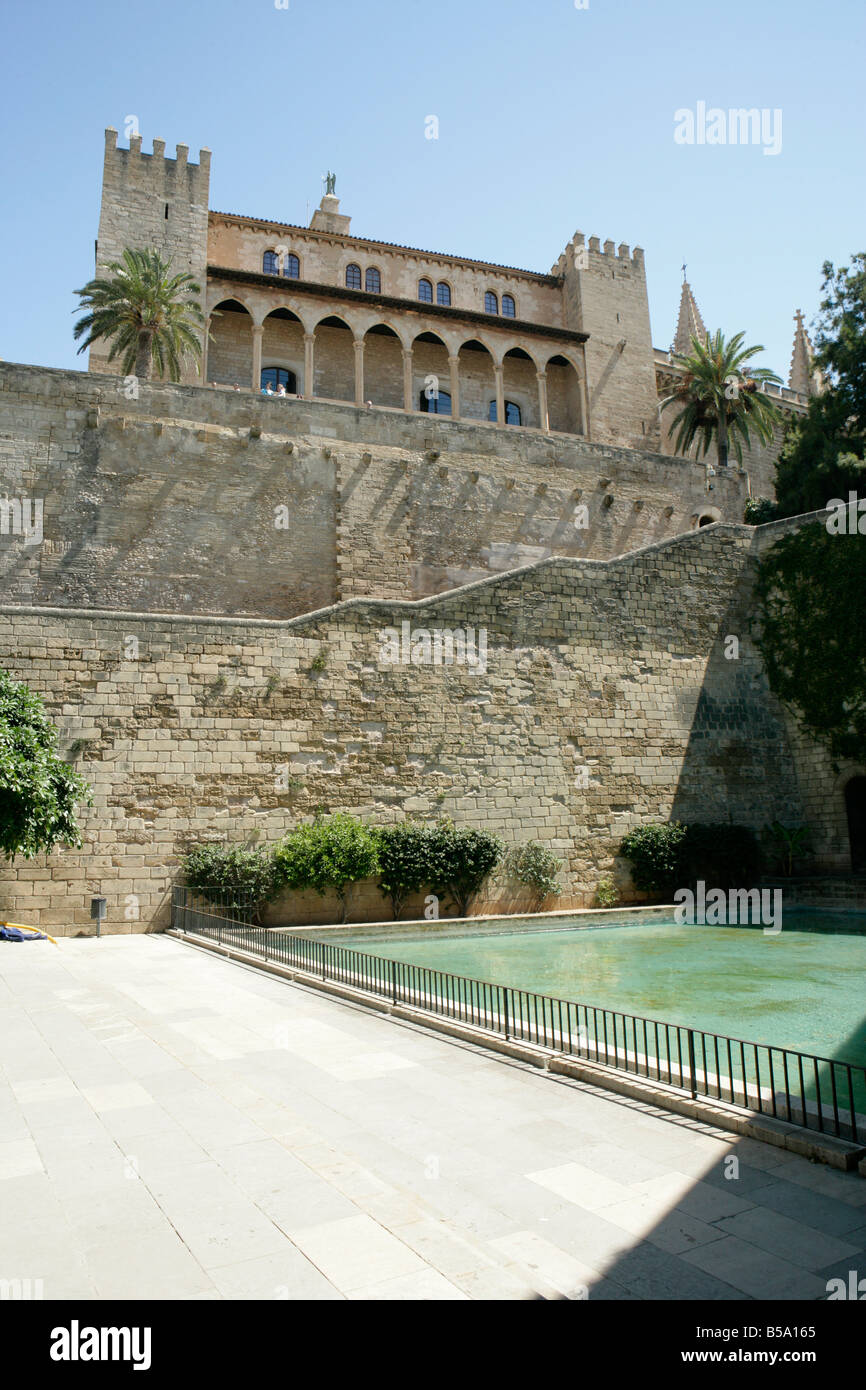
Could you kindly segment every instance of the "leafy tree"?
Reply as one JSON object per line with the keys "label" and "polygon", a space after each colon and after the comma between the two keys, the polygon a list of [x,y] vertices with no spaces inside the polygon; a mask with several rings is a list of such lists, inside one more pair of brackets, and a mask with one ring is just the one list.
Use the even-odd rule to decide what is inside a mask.
{"label": "leafy tree", "polygon": [[815,332],[816,364],[824,374],[824,391],[809,401],[807,415],[790,424],[776,467],[776,492],[781,516],[792,516],[823,508],[834,496],[846,500],[849,490],[866,493],[866,252],[852,256],[850,266],[836,270],[831,262],[824,263],[820,315]]}
{"label": "leafy tree", "polygon": [[776,504],[772,499],[760,497],[761,498],[748,498],[745,504],[744,513],[744,523],[751,525],[762,525],[777,519],[779,513]]}
{"label": "leafy tree", "polygon": [[780,378],[769,369],[746,367],[747,360],[764,350],[762,346],[743,347],[744,333],[738,333],[728,341],[719,329],[703,343],[693,336],[691,353],[676,356],[674,360],[684,371],[676,390],[661,403],[662,407],[672,403],[680,407],[670,426],[675,432],[674,449],[685,455],[697,440],[699,447],[698,457],[705,456],[716,441],[720,468],[728,465],[729,448],[733,447],[738,461],[742,463],[742,446],[750,444],[753,432],[762,443],[772,440],[774,425],[783,418],[779,407],[760,388],[763,384],[780,382]]}
{"label": "leafy tree", "polygon": [[561,886],[559,876],[563,863],[553,852],[540,842],[530,841],[512,851],[508,860],[509,868],[520,883],[533,889],[538,907],[547,897],[561,893]]}
{"label": "leafy tree", "polygon": [[761,560],[755,590],[760,630],[756,637],[773,693],[798,712],[807,733],[828,746],[833,757],[862,760],[866,726],[866,538],[858,534],[832,535],[822,523],[812,523],[780,539]]}
{"label": "leafy tree", "polygon": [[79,848],[82,843],[76,817],[76,805],[80,800],[92,805],[90,789],[85,781],[57,755],[58,732],[46,712],[41,698],[24,684],[13,681],[6,671],[0,670],[0,851],[11,861],[17,853],[30,860],[41,850],[50,851],[57,843]]}
{"label": "leafy tree", "polygon": [[372,876],[378,868],[378,838],[376,833],[357,819],[345,813],[337,813],[328,817],[317,817],[313,822],[299,825],[275,849],[275,861],[280,883],[297,890],[312,888],[323,897],[329,888],[335,890],[341,905],[341,921],[345,923],[347,910],[346,894],[349,883]]}
{"label": "leafy tree", "polygon": [[281,887],[272,850],[249,849],[223,844],[205,844],[194,848],[181,857],[181,864],[186,882],[189,887],[223,906],[243,909],[251,906],[254,919],[259,917],[262,906],[276,895]]}
{"label": "leafy tree", "polygon": [[504,856],[504,847],[498,838],[489,832],[456,826],[449,818],[442,818],[431,831],[431,868],[430,883],[434,893],[440,896],[450,895],[462,917],[468,916],[469,901]]}
{"label": "leafy tree", "polygon": [[399,918],[407,897],[430,883],[432,829],[410,821],[403,821],[378,829],[380,883],[380,892],[390,898],[394,920]]}
{"label": "leafy tree", "polygon": [[107,338],[111,343],[108,360],[113,361],[119,354],[123,373],[149,380],[154,364],[160,377],[167,375],[173,382],[180,378],[182,357],[200,358],[202,350],[197,330],[205,322],[199,299],[201,288],[188,273],[170,275],[170,264],[155,249],[135,250],[125,249],[121,261],[108,264],[112,279],[96,278],[76,292],[81,298],[79,308],[87,310],[74,326],[74,339],[84,338],[79,354],[95,342]]}

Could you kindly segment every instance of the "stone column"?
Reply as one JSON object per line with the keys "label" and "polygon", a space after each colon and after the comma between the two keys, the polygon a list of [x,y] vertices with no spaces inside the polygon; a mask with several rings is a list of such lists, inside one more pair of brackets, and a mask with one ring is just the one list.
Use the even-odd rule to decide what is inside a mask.
{"label": "stone column", "polygon": [[207,375],[209,348],[209,342],[212,326],[212,316],[208,315],[206,321],[202,347],[201,368],[201,378],[202,384],[207,385],[208,380]]}
{"label": "stone column", "polygon": [[449,355],[450,392],[452,401],[452,418],[460,418],[460,413],[459,358],[457,355]]}
{"label": "stone column", "polygon": [[304,333],[305,354],[303,394],[307,399],[311,399],[315,396],[314,381],[314,355],[315,333]]}
{"label": "stone column", "polygon": [[549,432],[549,416],[546,371],[541,371],[537,373],[538,388],[540,428],[545,432]]}
{"label": "stone column", "polygon": [[356,405],[364,405],[364,338],[354,340],[354,353],[355,401]]}
{"label": "stone column", "polygon": [[263,325],[253,325],[252,329],[253,351],[252,374],[252,389],[259,393],[261,389],[262,349]]}
{"label": "stone column", "polygon": [[505,424],[504,370],[503,364],[495,364],[494,366],[496,389],[496,407],[497,423],[501,425]]}
{"label": "stone column", "polygon": [[413,392],[413,364],[414,356],[412,348],[403,348],[404,411],[410,412],[414,411]]}

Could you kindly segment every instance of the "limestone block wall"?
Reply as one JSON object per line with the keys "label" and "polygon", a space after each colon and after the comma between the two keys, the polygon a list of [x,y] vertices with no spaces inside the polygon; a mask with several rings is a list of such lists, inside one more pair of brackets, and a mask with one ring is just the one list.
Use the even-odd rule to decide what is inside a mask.
{"label": "limestone block wall", "polygon": [[262,398],[258,393],[141,382],[137,397],[127,398],[122,378],[0,364],[0,487],[7,497],[40,499],[45,509],[42,543],[0,533],[0,574],[6,598],[15,602],[172,612],[288,617],[355,595],[418,597],[553,555],[607,558],[692,529],[710,502],[725,520],[741,518],[745,479],[733,472],[708,495],[704,467],[692,462],[545,435],[536,430],[335,403]]}
{"label": "limestone block wall", "polygon": [[[94,786],[94,806],[84,813],[85,848],[0,871],[0,913],[59,931],[89,930],[89,898],[97,892],[108,898],[108,931],[163,927],[178,853],[194,841],[271,841],[317,808],[352,811],[376,822],[449,813],[462,823],[491,828],[511,843],[540,838],[565,859],[563,906],[590,904],[601,876],[613,871],[626,883],[616,849],[628,828],[655,819],[733,820],[759,828],[772,818],[804,819],[803,772],[785,720],[769,693],[748,631],[754,531],[728,524],[673,539],[606,563],[559,557],[421,601],[356,600],[285,622],[1,606],[0,664],[41,692],[62,729],[62,747]],[[486,633],[487,655],[481,666],[387,663],[382,633],[407,622],[411,632],[465,629]],[[725,658],[725,638],[733,632],[741,637],[738,659]],[[825,775],[820,754],[810,752],[805,776]],[[505,887],[486,906],[512,901]]]}

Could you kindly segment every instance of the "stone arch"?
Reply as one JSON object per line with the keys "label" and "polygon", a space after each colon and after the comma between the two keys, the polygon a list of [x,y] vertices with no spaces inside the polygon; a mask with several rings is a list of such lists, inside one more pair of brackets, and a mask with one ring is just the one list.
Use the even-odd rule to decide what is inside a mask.
{"label": "stone arch", "polygon": [[461,414],[464,418],[487,421],[489,417],[489,404],[491,399],[496,399],[496,380],[495,367],[498,360],[489,345],[480,338],[464,340],[458,351],[461,403]]}
{"label": "stone arch", "polygon": [[432,329],[423,329],[415,335],[412,342],[413,359],[412,368],[412,406],[414,410],[449,415],[454,413],[452,396],[448,345],[444,337]]}
{"label": "stone arch", "polygon": [[312,391],[305,384],[305,393],[328,399],[347,401],[355,401],[355,364],[354,343],[356,336],[356,329],[343,315],[323,314],[315,325],[315,358],[314,373],[315,381]]}
{"label": "stone arch", "polygon": [[239,386],[249,390],[252,374],[254,317],[249,307],[236,297],[228,295],[211,308],[210,338],[207,351],[206,382],[218,385]]}
{"label": "stone arch", "polygon": [[583,379],[581,371],[568,354],[557,352],[548,356],[544,364],[546,374],[549,426],[550,431],[582,435],[586,433],[584,407]]}
{"label": "stone arch", "polygon": [[305,352],[304,347],[304,327],[299,315],[287,306],[280,306],[268,312],[263,321],[263,329],[261,357],[262,372],[271,367],[283,368],[294,373],[299,394],[307,394],[304,379]]}
{"label": "stone arch", "polygon": [[702,506],[700,510],[692,515],[692,528],[698,530],[706,526],[717,523],[723,520],[723,516],[721,511],[718,507],[706,505],[708,506]]}
{"label": "stone arch", "polygon": [[399,409],[404,407],[404,365],[403,361],[404,339],[393,324],[385,322],[378,322],[370,325],[364,332],[364,396],[374,404]]}
{"label": "stone arch", "polygon": [[866,875],[866,775],[858,773],[849,777],[844,788],[845,811],[847,820],[848,840],[852,873]]}
{"label": "stone arch", "polygon": [[539,405],[538,376],[539,367],[535,358],[523,345],[516,344],[506,350],[502,358],[504,398],[519,407],[521,417],[520,424],[538,428],[541,422]]}

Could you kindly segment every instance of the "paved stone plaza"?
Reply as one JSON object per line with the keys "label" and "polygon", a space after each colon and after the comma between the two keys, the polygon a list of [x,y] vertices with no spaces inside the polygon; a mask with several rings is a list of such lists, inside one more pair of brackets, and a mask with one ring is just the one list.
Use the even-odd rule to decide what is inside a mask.
{"label": "paved stone plaza", "polygon": [[[5,946],[0,954],[0,1280],[40,1280],[47,1298],[491,1299],[578,1298],[588,1288],[590,1299],[821,1299],[829,1277],[866,1272],[866,1182],[769,1147],[693,1124],[609,1094],[573,1085],[248,970],[162,936],[130,936]],[[739,1159],[739,1177],[725,1177],[728,1155]]]}

